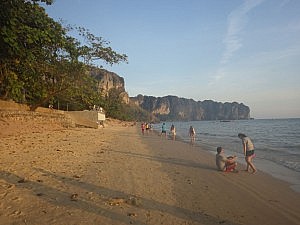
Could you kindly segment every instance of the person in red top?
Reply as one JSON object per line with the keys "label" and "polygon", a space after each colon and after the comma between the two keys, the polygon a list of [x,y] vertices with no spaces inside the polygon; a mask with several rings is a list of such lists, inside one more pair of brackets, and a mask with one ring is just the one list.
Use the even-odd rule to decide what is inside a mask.
{"label": "person in red top", "polygon": [[144,135],[145,129],[145,124],[143,122],[141,125],[142,134]]}

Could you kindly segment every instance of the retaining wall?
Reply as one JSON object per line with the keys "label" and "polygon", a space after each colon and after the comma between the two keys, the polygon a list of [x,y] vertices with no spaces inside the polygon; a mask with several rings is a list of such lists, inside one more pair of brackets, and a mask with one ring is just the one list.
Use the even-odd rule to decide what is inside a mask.
{"label": "retaining wall", "polygon": [[0,117],[4,118],[8,118],[11,120],[37,121],[56,122],[60,123],[63,127],[85,127],[98,128],[98,120],[105,120],[105,114],[101,113],[97,111],[70,111],[68,112],[59,110],[44,108],[40,107],[35,110],[37,111],[30,111],[29,106],[22,104],[18,104],[14,102],[0,100]]}

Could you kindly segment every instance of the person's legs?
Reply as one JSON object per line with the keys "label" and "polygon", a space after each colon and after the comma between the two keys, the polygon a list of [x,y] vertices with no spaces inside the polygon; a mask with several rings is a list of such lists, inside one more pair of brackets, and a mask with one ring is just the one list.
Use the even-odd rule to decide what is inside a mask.
{"label": "person's legs", "polygon": [[167,132],[165,131],[163,131],[163,133],[166,139],[167,139]]}
{"label": "person's legs", "polygon": [[191,145],[194,145],[195,141],[195,136],[193,134],[191,137]]}
{"label": "person's legs", "polygon": [[257,171],[252,161],[253,156],[250,156],[249,159],[249,164],[252,169],[252,172],[253,174],[257,172]]}
{"label": "person's legs", "polygon": [[249,173],[249,167],[251,167],[252,171],[252,173],[256,173],[257,170],[256,169],[253,163],[252,162],[252,156],[247,156],[246,158],[247,166],[247,170]]}
{"label": "person's legs", "polygon": [[246,168],[245,172],[246,171],[249,172],[249,167],[250,167],[249,163],[248,156],[245,156]]}

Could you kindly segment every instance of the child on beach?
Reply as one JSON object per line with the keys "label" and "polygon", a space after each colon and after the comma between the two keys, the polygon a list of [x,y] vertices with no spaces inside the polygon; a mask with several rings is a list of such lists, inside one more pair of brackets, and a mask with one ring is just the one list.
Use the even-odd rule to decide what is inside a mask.
{"label": "child on beach", "polygon": [[252,169],[252,173],[255,174],[257,171],[252,161],[252,158],[253,160],[255,154],[254,153],[254,146],[250,138],[245,135],[246,134],[240,133],[239,132],[238,136],[242,141],[244,154],[245,156],[245,160],[247,164],[246,171],[249,172],[250,172],[250,168]]}
{"label": "child on beach", "polygon": [[224,149],[222,147],[218,147],[217,149],[216,160],[216,164],[217,168],[221,171],[228,172],[239,172],[236,169],[237,163],[237,161],[236,163],[237,157],[235,156],[230,156],[226,157],[224,154]]}

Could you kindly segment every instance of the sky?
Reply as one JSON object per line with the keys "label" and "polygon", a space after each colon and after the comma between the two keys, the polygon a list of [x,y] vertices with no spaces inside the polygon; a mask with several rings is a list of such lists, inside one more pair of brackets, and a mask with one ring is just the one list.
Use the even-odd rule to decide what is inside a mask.
{"label": "sky", "polygon": [[256,118],[300,118],[300,0],[294,0],[56,0],[52,6],[45,6],[47,14],[56,20],[62,19],[65,24],[84,27],[97,36],[103,37],[115,51],[128,56],[128,63],[123,63],[111,66],[107,64],[99,62],[106,69],[116,73],[125,79],[125,88],[131,98],[139,94],[158,97],[173,95],[198,101],[211,100],[219,102],[235,102],[242,103],[250,107],[250,116]]}

